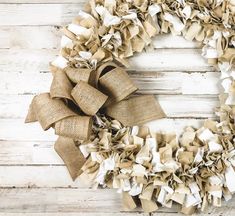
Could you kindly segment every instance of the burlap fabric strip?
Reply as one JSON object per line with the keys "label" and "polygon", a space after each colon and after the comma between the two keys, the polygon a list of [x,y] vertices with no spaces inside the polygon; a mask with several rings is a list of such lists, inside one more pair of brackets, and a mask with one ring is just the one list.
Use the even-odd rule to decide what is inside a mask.
{"label": "burlap fabric strip", "polygon": [[[73,157],[81,151],[75,145],[76,140],[82,140],[86,141],[92,138],[92,128],[93,124],[92,117],[99,112],[114,117],[128,126],[140,125],[149,121],[165,117],[165,115],[160,106],[153,96],[151,98],[142,96],[131,98],[126,98],[138,89],[131,80],[125,70],[119,67],[111,61],[101,66],[97,70],[81,69],[81,74],[79,77],[80,69],[67,67],[63,70],[58,68],[52,67],[53,79],[49,93],[45,93],[35,96],[30,107],[28,115],[26,118],[26,123],[38,121],[44,130],[54,127],[56,135],[60,136],[55,146],[56,151],[64,161],[73,179],[75,179],[82,172],[77,172],[79,163],[80,169],[85,161],[80,158],[82,154],[76,157]],[[141,114],[141,110],[144,106],[149,108],[145,115]],[[118,106],[125,108],[121,112],[117,111]],[[77,148],[76,152],[70,153]],[[133,109],[135,110],[133,114]]]}
{"label": "burlap fabric strip", "polygon": [[[56,134],[60,136],[55,145],[55,149],[64,161],[73,179],[78,179],[80,183],[96,188],[100,185],[104,187],[115,188],[122,194],[124,207],[133,210],[140,203],[145,212],[155,212],[160,206],[171,208],[173,203],[178,203],[181,207],[181,213],[192,214],[198,209],[204,211],[208,205],[221,206],[223,197],[227,202],[235,191],[234,181],[235,177],[234,119],[235,93],[234,81],[235,45],[235,0],[190,1],[184,0],[121,0],[91,0],[78,15],[73,22],[63,29],[64,35],[61,41],[61,51],[59,57],[52,62],[50,66],[53,76],[50,92],[35,96],[30,107],[26,122],[39,121],[44,130],[54,126]],[[201,128],[197,129],[188,126],[180,137],[174,134],[154,133],[143,124],[149,121],[165,117],[164,113],[154,96],[139,96],[135,94],[137,88],[129,77],[125,69],[128,65],[127,58],[138,52],[142,52],[151,42],[151,38],[156,35],[169,32],[175,35],[182,35],[188,40],[195,40],[202,43],[202,55],[221,72],[221,83],[224,90],[220,95],[220,107],[216,108],[217,120],[207,120]]]}

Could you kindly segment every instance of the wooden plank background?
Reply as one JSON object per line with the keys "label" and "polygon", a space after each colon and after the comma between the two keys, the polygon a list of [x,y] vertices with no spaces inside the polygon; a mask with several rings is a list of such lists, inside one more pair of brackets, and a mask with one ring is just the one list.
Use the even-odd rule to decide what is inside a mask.
{"label": "wooden plank background", "polygon": [[[51,75],[48,71],[48,63],[55,58],[58,53],[61,35],[60,30],[63,25],[71,22],[87,0],[0,0],[0,71],[1,75],[0,84],[0,215],[20,215],[72,216],[89,215],[106,216],[111,215],[115,216],[148,215],[137,209],[132,212],[127,212],[122,209],[120,195],[113,190],[95,190],[81,188],[78,182],[72,182],[63,162],[55,152],[52,145],[56,138],[52,130],[43,132],[38,124],[24,125],[24,119],[28,106],[33,96],[38,93],[48,91],[51,81]],[[189,42],[178,36],[163,35],[155,38],[152,45],[152,49],[130,59],[131,67],[127,70],[131,77],[139,87],[139,94],[155,94],[167,115],[167,118],[149,124],[154,131],[168,131],[180,133],[185,126],[190,125],[199,127],[205,118],[215,118],[214,109],[218,105],[219,81],[219,73],[201,57],[201,45],[194,42]],[[204,215],[220,215],[224,214],[235,215],[234,198],[222,208],[210,208]],[[161,208],[155,215],[166,216],[175,214],[178,210],[176,205],[173,209]]]}

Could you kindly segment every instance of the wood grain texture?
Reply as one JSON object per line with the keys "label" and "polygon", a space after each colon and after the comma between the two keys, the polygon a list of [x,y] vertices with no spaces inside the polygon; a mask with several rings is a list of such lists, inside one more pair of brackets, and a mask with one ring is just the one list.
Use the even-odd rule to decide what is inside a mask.
{"label": "wood grain texture", "polygon": [[[77,213],[71,212],[73,213],[69,212],[68,213],[69,209],[67,212],[61,213],[58,212],[54,213],[50,213],[46,212],[42,213],[5,213],[0,213],[0,216],[84,216],[84,212],[75,212]],[[106,212],[87,212],[86,211],[85,216],[150,216],[150,214],[139,212],[119,212],[113,213],[115,212],[110,213]],[[165,216],[169,214],[170,216],[170,213],[161,213],[161,215]]]}
{"label": "wood grain texture", "polygon": [[58,49],[60,44],[60,40],[61,36],[60,27],[56,26],[0,26],[0,49],[17,49],[15,48],[22,49]]}
{"label": "wood grain texture", "polygon": [[43,131],[39,124],[38,123],[26,124],[24,123],[24,119],[0,119],[0,129],[1,127],[0,134],[0,140],[7,141],[7,140],[14,141],[20,141],[18,140],[25,141],[29,141],[27,140],[34,141],[55,141],[56,139],[53,129],[49,129],[48,131]]}
{"label": "wood grain texture", "polygon": [[[163,94],[161,95],[170,94],[175,95],[180,94],[187,95],[192,94],[203,95],[213,95],[219,93],[219,72],[204,72],[206,73],[194,72],[190,73],[184,72],[170,72],[166,71],[162,72],[158,72],[152,71],[153,72],[139,71],[129,71],[129,75],[139,89],[138,92],[140,94]],[[1,72],[1,77],[0,94],[36,94],[49,91],[52,79],[52,75],[50,72],[42,73],[12,72]]]}
{"label": "wood grain texture", "polygon": [[[16,165],[0,166],[0,171],[1,187],[38,187],[48,187],[46,188],[55,187],[81,187],[81,183],[80,185],[79,182],[73,182],[65,165],[60,165],[57,166],[53,165],[21,165],[20,164]],[[0,206],[1,208],[1,203]]]}
{"label": "wood grain texture", "polygon": [[[129,70],[155,71],[191,71],[204,72],[215,71],[214,67],[208,65],[205,59],[201,55],[201,49],[157,49],[150,52],[143,52],[142,54],[138,54],[133,57],[132,56],[129,60],[130,65]],[[48,71],[48,66],[51,61],[55,59],[58,54],[58,50],[48,49],[11,49],[7,50],[0,50],[0,72],[14,71],[17,72],[22,71],[27,72]],[[187,59],[187,61],[184,60]]]}
{"label": "wood grain texture", "polygon": [[[39,123],[24,124],[24,119],[0,119],[0,140],[3,141],[55,141],[57,137],[57,136],[54,135],[54,130],[52,129],[47,130],[49,131],[43,131]],[[191,125],[195,127],[196,128],[200,127],[203,123],[204,119],[187,118],[189,119],[180,119],[175,118],[171,119],[162,119],[150,122],[146,125],[149,125],[154,132],[174,132],[178,134],[180,134],[186,126],[190,126]]]}
{"label": "wood grain texture", "polygon": [[[60,41],[62,34],[60,26],[54,26],[0,26],[0,49],[12,48],[29,49],[59,49],[60,45]],[[183,37],[179,36],[174,36],[158,35],[153,39],[152,43],[152,47],[156,49],[159,48],[199,48],[200,44],[196,42],[186,41]]]}
{"label": "wood grain texture", "polygon": [[[138,54],[130,58],[129,62],[130,64],[130,68],[135,69],[142,70],[146,70],[146,71],[155,69],[159,70],[176,71],[180,70],[189,71],[195,71],[195,69],[198,71],[215,71],[214,67],[208,65],[208,64],[205,59],[201,56],[201,49],[177,49],[173,50],[169,49],[159,49],[148,52],[146,52],[139,54]],[[187,59],[187,61],[184,60]]]}
{"label": "wood grain texture", "polygon": [[19,164],[24,165],[64,165],[63,161],[61,159],[56,153],[54,149],[54,142],[42,141],[0,141],[0,165],[15,165]]}
{"label": "wood grain texture", "polygon": [[[54,151],[54,142],[57,137],[52,129],[44,132],[38,123],[24,124],[24,118],[33,95],[49,90],[52,77],[48,70],[48,63],[58,55],[59,51],[61,32],[61,26],[69,23],[83,7],[85,0],[0,0],[0,84],[0,216],[83,216],[130,216],[134,215],[151,216],[137,209],[133,212],[124,212],[121,204],[120,195],[113,190],[98,190],[82,189],[78,181],[72,181],[62,160]],[[218,83],[220,74],[201,57],[201,44],[187,41],[180,36],[159,35],[154,39],[150,48],[130,59],[130,66],[128,73],[139,88],[138,94],[155,94],[169,118],[147,123],[154,132],[175,132],[178,136],[185,127],[191,125],[197,128],[203,124],[204,118],[210,117],[214,118],[213,110],[218,104],[218,95],[220,88]],[[200,215],[235,215],[234,199],[224,204],[224,208],[210,208],[207,212]],[[166,216],[181,215],[176,213],[179,209],[175,205],[173,209],[160,208],[158,212],[151,214],[153,216]]]}
{"label": "wood grain texture", "polygon": [[[1,190],[0,197],[0,203],[1,201],[0,210],[2,212],[17,212],[21,211],[25,213],[38,212],[78,212],[88,212],[99,213],[103,212],[110,213],[119,213],[122,208],[119,194],[112,190],[98,190],[94,191],[87,189],[82,190],[72,189],[13,189],[11,190],[5,189]],[[22,209],[23,205],[25,207]]]}
{"label": "wood grain texture", "polygon": [[4,26],[13,25],[40,25],[38,26],[47,25],[64,25],[71,22],[71,20],[75,18],[78,13],[84,6],[84,1],[79,1],[75,4],[19,4],[0,4],[0,25]]}
{"label": "wood grain texture", "polygon": [[[123,215],[124,212],[126,216],[133,215],[148,215],[148,214],[137,212],[138,209],[134,211],[126,213],[122,208],[120,199],[120,195],[113,190],[98,190],[94,191],[90,189],[74,189],[76,188],[68,189],[41,189],[33,188],[31,189],[1,189],[0,198],[1,203],[0,210],[3,213],[15,213],[22,212],[27,214],[25,215],[31,215],[31,213],[49,212],[44,215],[53,215],[53,213],[58,212],[60,213],[58,215],[65,213],[69,213],[73,215],[74,212],[79,213],[76,215],[84,215],[84,211],[87,215],[98,215],[98,216],[102,214],[107,215]],[[233,199],[226,203],[222,203],[226,206],[223,208],[209,208],[206,213],[199,214],[202,215],[233,215],[235,211],[233,203],[234,203],[234,199]],[[174,205],[172,209],[163,208],[159,208],[157,212],[151,215],[175,215],[179,208],[177,205]]]}
{"label": "wood grain texture", "polygon": [[[217,95],[209,95],[211,96],[205,95],[156,95],[156,98],[159,102],[167,116],[167,117],[188,118],[192,117],[201,118],[215,117],[214,108],[219,106],[219,103]],[[34,96],[34,95],[0,95],[0,118],[24,118],[27,114],[28,109],[31,102]]]}

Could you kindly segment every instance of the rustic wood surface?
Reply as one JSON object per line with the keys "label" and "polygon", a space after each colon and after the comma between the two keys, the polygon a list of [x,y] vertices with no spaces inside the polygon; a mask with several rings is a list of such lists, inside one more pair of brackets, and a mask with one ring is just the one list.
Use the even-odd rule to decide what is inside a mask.
{"label": "rustic wood surface", "polygon": [[[82,215],[91,216],[116,216],[149,215],[137,209],[131,213],[122,209],[120,196],[116,191],[103,189],[96,190],[80,188],[79,182],[72,182],[63,162],[55,152],[53,146],[56,137],[51,130],[43,132],[38,124],[24,125],[24,118],[30,101],[35,94],[49,90],[52,77],[48,70],[48,63],[56,57],[60,45],[61,27],[71,21],[87,0],[0,0],[0,71],[1,75],[0,84],[0,215],[25,216],[78,216]],[[215,118],[214,109],[218,104],[218,95],[220,88],[218,83],[220,74],[201,57],[201,45],[197,43],[186,41],[180,36],[163,35],[155,38],[150,49],[145,52],[130,59],[131,67],[127,70],[131,77],[140,89],[137,94],[155,94],[167,115],[167,118],[149,124],[154,131],[167,131],[180,133],[187,124],[199,127],[205,118]],[[200,215],[235,215],[235,198],[220,208],[209,208],[207,212]],[[175,215],[179,208],[175,205],[173,209],[160,208],[158,212],[151,215],[171,216]]]}

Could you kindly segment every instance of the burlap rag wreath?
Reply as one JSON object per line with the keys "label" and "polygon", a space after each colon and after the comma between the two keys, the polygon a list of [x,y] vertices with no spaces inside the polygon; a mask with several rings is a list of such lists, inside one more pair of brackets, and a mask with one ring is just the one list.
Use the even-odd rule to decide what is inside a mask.
{"label": "burlap rag wreath", "polygon": [[[145,212],[157,211],[159,205],[170,208],[173,202],[178,203],[182,206],[181,211],[186,214],[192,214],[197,209],[205,210],[208,205],[221,206],[221,199],[230,200],[235,190],[235,135],[235,127],[234,123],[235,107],[235,0],[91,0],[79,14],[77,18],[65,28],[61,43],[62,48],[59,57],[50,64],[53,77],[50,93],[46,93],[36,96],[31,103],[26,122],[39,121],[44,131],[52,126],[59,137],[55,144],[55,149],[64,161],[74,181],[78,178],[89,186],[116,188],[123,196],[123,203],[126,208],[132,209],[136,207],[136,200],[139,200]],[[123,66],[128,67],[127,58],[131,56],[136,52],[142,52],[151,42],[151,38],[156,35],[170,32],[175,35],[182,35],[188,40],[197,40],[203,44],[202,55],[221,72],[221,83],[224,89],[220,96],[220,106],[217,110],[218,121],[206,120],[202,128],[198,129],[188,126],[179,138],[174,134],[152,133],[147,126],[141,126],[148,121],[165,117],[164,113],[154,96],[137,96],[133,94],[137,89],[125,70]]]}

